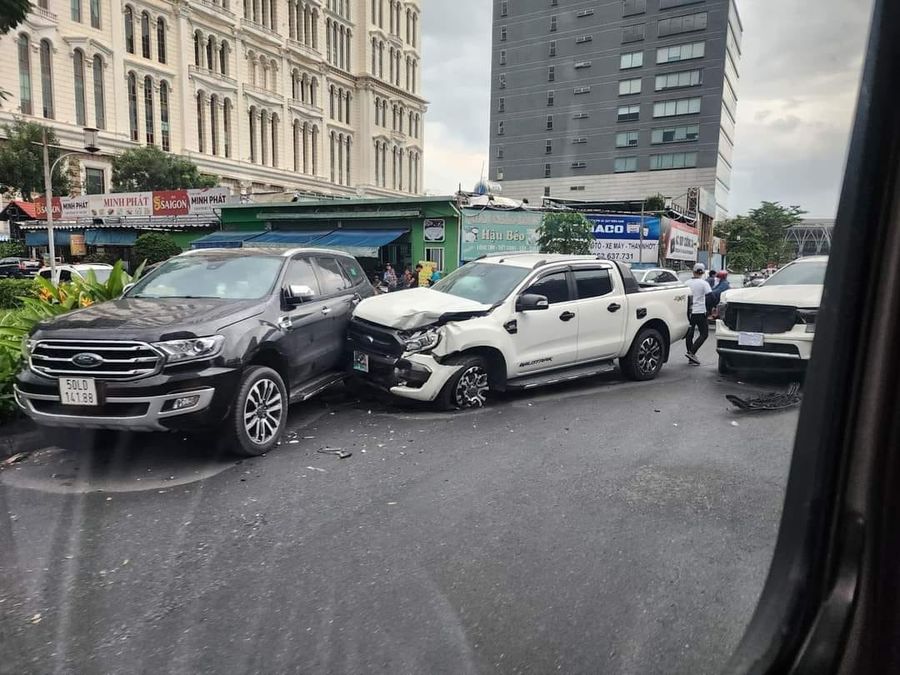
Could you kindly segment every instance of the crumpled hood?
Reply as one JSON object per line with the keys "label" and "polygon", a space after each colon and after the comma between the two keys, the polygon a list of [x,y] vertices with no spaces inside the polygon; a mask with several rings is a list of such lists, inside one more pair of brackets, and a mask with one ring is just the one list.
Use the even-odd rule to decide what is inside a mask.
{"label": "crumpled hood", "polygon": [[737,302],[751,304],[781,305],[802,308],[819,308],[824,287],[820,285],[779,285],[767,286],[763,285],[759,287],[751,287],[736,289],[731,289],[723,293],[723,299],[729,302]]}
{"label": "crumpled hood", "polygon": [[399,330],[409,330],[434,324],[451,317],[455,320],[468,318],[466,314],[479,315],[487,312],[491,306],[426,288],[418,288],[379,295],[364,300],[355,308],[354,317]]}
{"label": "crumpled hood", "polygon": [[120,298],[66,314],[38,325],[35,335],[41,338],[108,339],[127,339],[155,341],[164,339],[214,334],[222,328],[260,313],[265,309],[264,301],[254,300],[188,299],[176,298],[160,299]]}

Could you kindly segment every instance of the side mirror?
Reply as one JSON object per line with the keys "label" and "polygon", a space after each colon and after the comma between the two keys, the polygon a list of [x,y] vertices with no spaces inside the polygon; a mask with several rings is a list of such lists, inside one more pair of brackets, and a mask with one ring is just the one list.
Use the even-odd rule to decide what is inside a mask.
{"label": "side mirror", "polygon": [[546,296],[535,294],[523,294],[517,298],[515,308],[517,312],[544,310],[549,310],[549,302]]}
{"label": "side mirror", "polygon": [[314,298],[315,294],[314,290],[310,287],[306,285],[290,285],[285,291],[285,300],[287,305],[294,306],[301,304]]}

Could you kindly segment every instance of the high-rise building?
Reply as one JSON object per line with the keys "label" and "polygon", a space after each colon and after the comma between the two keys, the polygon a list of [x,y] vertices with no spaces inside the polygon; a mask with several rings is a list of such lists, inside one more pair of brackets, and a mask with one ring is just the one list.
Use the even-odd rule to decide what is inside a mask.
{"label": "high-rise building", "polygon": [[493,23],[490,178],[502,183],[504,196],[539,202],[542,196],[588,200],[638,200],[658,193],[683,202],[690,187],[705,188],[706,195],[699,200],[710,205],[714,194],[716,215],[727,214],[735,122],[742,28],[735,0],[599,0],[591,3],[571,0],[494,0]]}
{"label": "high-rise building", "polygon": [[52,125],[65,148],[78,151],[82,146],[82,127],[99,127],[100,154],[76,157],[74,184],[86,192],[102,192],[110,189],[112,155],[133,147],[149,144],[193,160],[204,173],[213,174],[240,193],[287,190],[350,195],[363,191],[372,196],[421,192],[425,101],[421,96],[421,0],[275,0],[37,0],[26,21],[0,39],[0,87],[11,95],[0,103],[0,124],[19,118]]}

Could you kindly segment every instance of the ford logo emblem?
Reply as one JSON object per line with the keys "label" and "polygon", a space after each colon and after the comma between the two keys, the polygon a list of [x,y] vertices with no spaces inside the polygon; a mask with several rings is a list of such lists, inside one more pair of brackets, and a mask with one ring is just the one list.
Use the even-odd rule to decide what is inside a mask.
{"label": "ford logo emblem", "polygon": [[84,368],[93,368],[102,364],[104,360],[101,356],[93,353],[79,353],[72,357],[71,361],[77,366]]}

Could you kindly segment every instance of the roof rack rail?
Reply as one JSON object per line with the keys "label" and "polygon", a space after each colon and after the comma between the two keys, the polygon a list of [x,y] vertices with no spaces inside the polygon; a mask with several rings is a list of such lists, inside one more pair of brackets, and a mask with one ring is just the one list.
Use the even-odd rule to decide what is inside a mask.
{"label": "roof rack rail", "polygon": [[538,268],[544,265],[548,264],[548,262],[546,259],[542,259],[535,263],[532,268],[533,270]]}

